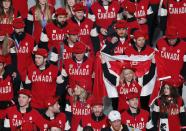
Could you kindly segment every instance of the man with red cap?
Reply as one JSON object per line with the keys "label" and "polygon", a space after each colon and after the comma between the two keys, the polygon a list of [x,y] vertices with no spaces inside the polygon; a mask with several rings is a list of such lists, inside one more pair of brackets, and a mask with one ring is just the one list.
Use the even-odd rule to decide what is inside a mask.
{"label": "man with red cap", "polygon": [[132,37],[135,30],[140,29],[140,26],[135,15],[136,7],[134,3],[129,1],[129,0],[125,1],[124,1],[121,6],[122,6],[123,10],[123,14],[122,17],[124,18],[121,18],[127,21],[128,33],[129,37],[134,38]]}
{"label": "man with red cap", "polygon": [[62,51],[62,59],[61,63],[63,60],[71,59],[72,57],[72,51],[75,44],[75,43],[79,41],[79,34],[80,30],[78,26],[77,26],[71,25],[73,26],[68,26],[67,29],[67,36],[64,40],[63,42],[64,44],[64,49]]}
{"label": "man with red cap", "polygon": [[92,41],[95,53],[100,50],[100,41],[102,41],[103,40],[105,36],[109,35],[110,32],[108,30],[112,25],[114,22],[115,21],[121,19],[120,16],[120,12],[121,14],[122,10],[118,2],[119,1],[109,0],[101,0],[94,2],[91,7],[89,12],[88,17],[90,19],[94,22],[95,22],[95,25],[92,31],[91,32]]}
{"label": "man with red cap", "polygon": [[68,91],[70,95],[72,94],[71,91],[72,91],[73,83],[77,80],[79,80],[86,81],[88,89],[91,89],[88,91],[92,92],[92,82],[93,66],[93,62],[94,62],[92,58],[85,55],[86,51],[86,45],[80,42],[77,42],[73,48],[72,53],[73,51],[73,57],[71,59],[64,61],[64,69],[61,70],[67,71],[66,72],[66,76],[63,77],[67,77],[68,75],[68,85],[69,83]]}
{"label": "man with red cap", "polygon": [[121,114],[122,122],[122,123],[140,130],[145,131],[148,127],[147,128],[147,123],[149,120],[149,112],[140,108],[139,104],[140,102],[139,97],[141,96],[137,93],[133,93],[131,92],[126,95],[127,103],[129,107],[127,111],[126,111]]}
{"label": "man with red cap", "polygon": [[60,96],[62,91],[64,89],[62,85],[61,85],[64,80],[62,80],[61,72],[59,72],[57,66],[48,63],[47,61],[48,53],[45,49],[39,48],[35,53],[35,60],[34,58],[35,63],[29,66],[27,73],[25,84],[26,84],[27,88],[31,89],[32,95],[32,107],[33,107],[39,110],[45,108],[45,106],[44,101],[49,98],[58,95],[56,96]]}
{"label": "man with red cap", "polygon": [[14,66],[15,70],[17,70],[20,75],[21,80],[25,82],[27,67],[33,63],[32,57],[32,53],[34,49],[35,42],[33,37],[25,32],[24,27],[25,29],[25,24],[22,18],[16,18],[15,20],[14,18],[13,24],[14,32],[11,37],[14,41],[14,45],[10,48],[10,52],[12,56],[12,63]]}
{"label": "man with red cap", "polygon": [[90,36],[90,33],[93,27],[93,22],[89,19],[85,17],[85,7],[82,2],[78,2],[80,3],[76,3],[73,8],[73,9],[74,14],[68,22],[70,26],[73,25],[78,26],[80,30],[79,34],[79,38],[81,42],[88,46],[91,50],[92,51],[93,51],[93,47]]}
{"label": "man with red cap", "polygon": [[115,32],[114,35],[107,38],[104,44],[105,44],[106,47],[101,51],[104,52],[108,54],[115,55],[123,55],[125,51],[126,47],[127,48],[129,41],[128,35],[127,30],[128,32],[127,22],[124,20],[118,20],[115,24],[114,28]]}
{"label": "man with red cap", "polygon": [[138,23],[140,26],[141,30],[143,30],[147,35],[147,39],[149,39],[149,25],[150,25],[152,21],[151,22],[153,12],[149,2],[151,0],[135,0],[137,1],[133,1],[135,5],[136,11],[135,9],[135,13],[134,13],[136,18],[137,18]]}
{"label": "man with red cap", "polygon": [[[174,78],[175,77],[180,75],[181,73],[181,71],[184,66],[184,56],[186,52],[186,43],[181,40],[176,27],[173,27],[171,26],[167,28],[166,35],[159,39],[157,43],[157,48],[158,52],[157,52],[155,57],[157,66],[157,72],[158,78],[161,78],[169,76]],[[181,87],[180,89],[180,95],[182,94]],[[184,72],[184,76],[185,78],[185,74]]]}
{"label": "man with red cap", "polygon": [[8,125],[11,130],[26,130],[30,131],[37,130],[37,128],[38,128],[43,131],[47,130],[48,126],[48,124],[42,116],[34,109],[30,106],[30,104],[32,97],[30,90],[25,89],[21,89],[18,93],[19,94],[18,99],[18,105],[13,106],[8,108],[4,113],[4,117],[6,116],[7,118],[4,125],[6,127],[8,127]]}
{"label": "man with red cap", "polygon": [[87,126],[91,126],[93,129],[94,130],[101,130],[101,129],[106,127],[108,124],[107,120],[108,120],[106,116],[103,113],[104,105],[103,107],[103,102],[100,98],[100,100],[96,98],[92,98],[92,102],[91,107],[92,113],[88,116],[81,120],[80,124],[78,128],[79,131],[80,131]]}
{"label": "man with red cap", "polygon": [[62,130],[67,130],[69,129],[69,125],[67,124],[69,124],[66,119],[66,117],[64,113],[60,111],[60,106],[58,102],[59,98],[60,97],[51,97],[47,99],[46,100],[45,102],[46,106],[46,110],[43,115],[45,119],[49,121],[49,127],[52,131],[53,128],[56,128]]}
{"label": "man with red cap", "polygon": [[54,48],[56,48],[57,52],[55,53],[59,54],[60,52],[61,45],[65,37],[67,28],[67,15],[68,15],[65,9],[63,8],[58,8],[55,12],[55,18],[52,22],[48,23],[47,24],[45,28],[43,29],[40,39],[42,43],[41,44],[43,45],[40,45],[48,50],[51,50],[52,46]]}

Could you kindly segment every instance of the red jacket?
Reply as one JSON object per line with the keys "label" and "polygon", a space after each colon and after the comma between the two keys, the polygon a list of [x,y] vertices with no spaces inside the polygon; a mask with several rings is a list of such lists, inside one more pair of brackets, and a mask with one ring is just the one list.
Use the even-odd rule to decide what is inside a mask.
{"label": "red jacket", "polygon": [[33,37],[28,34],[26,34],[26,35],[23,40],[22,40],[17,44],[15,39],[14,46],[13,50],[16,51],[11,53],[14,54],[16,53],[17,60],[15,61],[18,63],[13,63],[17,65],[17,68],[18,72],[20,75],[22,81],[25,81],[27,70],[28,67],[33,63],[32,56],[33,51],[35,42]]}
{"label": "red jacket", "polygon": [[8,76],[3,80],[4,79],[0,80],[0,94],[1,98],[0,96],[0,101],[10,101],[13,97],[14,91],[13,93],[14,89],[13,91],[13,86],[12,81],[10,76]]}
{"label": "red jacket", "polygon": [[[6,16],[1,16],[2,21],[1,19],[0,24],[0,29],[4,31],[4,32],[10,36],[13,32],[13,21],[14,19],[15,18],[19,16],[17,10],[14,10],[13,16],[5,15]],[[13,18],[12,21],[9,21],[10,17],[12,17]]]}
{"label": "red jacket", "polygon": [[100,2],[94,2],[91,7],[91,17],[88,18],[90,18],[94,16],[95,16],[95,21],[98,26],[106,29],[112,24],[113,20],[116,20],[117,18],[117,14],[118,14],[120,10],[120,6],[118,2],[117,1],[113,1],[109,4],[108,9],[108,11],[105,10],[103,6]]}
{"label": "red jacket", "polygon": [[66,118],[65,114],[61,112],[62,113],[57,114],[57,116],[53,119],[49,121],[49,124],[50,128],[53,127],[57,127],[61,129],[63,131],[64,131],[65,128]]}
{"label": "red jacket", "polygon": [[13,107],[8,108],[6,111],[7,116],[10,121],[10,127],[12,131],[16,131],[14,130],[19,129],[33,131],[37,126],[40,130],[45,131],[47,130],[48,126],[47,120],[46,122],[45,120],[36,110],[29,108],[28,108],[26,113],[24,114],[20,112],[18,108],[20,107],[13,106]]}
{"label": "red jacket", "polygon": [[121,114],[122,122],[122,124],[127,124],[125,125],[131,126],[135,128],[137,128],[143,131],[146,131],[146,125],[149,120],[149,112],[145,111],[147,110],[139,109],[137,110],[137,114],[132,114],[130,110],[130,109]]}
{"label": "red jacket", "polygon": [[85,17],[84,16],[83,20],[80,21],[80,24],[78,24],[75,17],[72,17],[71,20],[70,18],[68,22],[69,26],[75,25],[73,26],[78,26],[80,30],[79,37],[81,42],[82,42],[86,45],[91,49],[92,52],[93,50],[93,46],[90,36],[91,29],[93,28],[93,22],[89,19]]}
{"label": "red jacket", "polygon": [[166,7],[168,15],[167,13],[167,29],[170,26],[175,26],[177,28],[180,38],[186,38],[186,31],[185,33],[186,28],[184,23],[186,23],[186,13],[185,8],[186,10],[185,4],[186,0],[181,0],[178,2],[175,0],[169,0],[168,2],[164,1],[164,5],[162,6]]}
{"label": "red jacket", "polygon": [[69,99],[70,106],[69,104],[70,108],[70,110],[66,110],[72,113],[71,129],[72,131],[76,131],[79,123],[81,120],[85,118],[89,115],[90,115],[91,111],[91,99],[88,98],[85,103],[83,103],[79,101],[78,101],[75,103],[74,104],[73,99],[71,96]]}
{"label": "red jacket", "polygon": [[157,123],[158,128],[160,128],[160,120],[161,118],[168,119],[168,123],[163,123],[165,124],[169,124],[164,126],[168,126],[165,128],[169,128],[169,131],[181,131],[181,127],[185,127],[186,126],[185,111],[184,106],[183,99],[180,97],[177,98],[177,104],[176,104],[172,102],[169,107],[171,108],[166,108],[166,112],[164,109],[165,112],[163,112],[163,109],[160,109],[160,105],[162,104],[160,97],[155,100],[155,103],[152,110],[153,110],[152,114],[152,118],[155,118],[153,119],[152,119],[154,123],[153,124]]}
{"label": "red jacket", "polygon": [[166,70],[168,74],[165,74],[165,76],[166,76],[174,74],[176,75],[180,74],[180,72],[182,68],[184,63],[183,59],[184,57],[185,52],[186,54],[186,43],[182,41],[177,42],[175,46],[170,46],[167,41],[165,37],[163,38],[162,38],[158,41],[157,46],[158,50],[160,54],[160,57],[166,67]]}
{"label": "red jacket", "polygon": [[28,80],[25,81],[30,81],[32,85],[31,89],[32,93],[32,106],[35,108],[45,108],[45,106],[44,102],[47,98],[52,97],[56,95],[56,83],[58,75],[58,70],[57,66],[52,65],[46,66],[46,69],[42,71],[40,71],[38,67],[34,64],[28,68]]}
{"label": "red jacket", "polygon": [[141,90],[142,88],[136,81],[132,81],[130,85],[128,85],[125,83],[121,84],[123,85],[120,84],[117,88],[118,93],[119,97],[118,102],[118,109],[119,111],[123,111],[128,109],[128,104],[125,102],[127,101],[126,98],[127,94],[131,92],[138,93],[140,97]]}
{"label": "red jacket", "polygon": [[52,47],[56,47],[56,49],[58,50],[58,54],[60,51],[60,45],[61,43],[59,42],[63,42],[64,38],[66,34],[67,27],[67,23],[66,25],[63,25],[65,26],[61,28],[57,26],[55,22],[51,22],[47,24],[42,33],[44,33],[41,36],[41,41],[44,42],[48,42],[48,48],[50,49]]}
{"label": "red jacket", "polygon": [[[94,131],[99,131],[103,128],[107,127],[108,125],[108,118],[107,117],[103,115],[104,116],[101,116],[100,120],[96,120],[96,118],[92,113],[91,115],[89,115],[83,119],[82,120],[82,126],[83,128],[87,126],[91,126],[92,127]],[[95,119],[93,118],[95,117]]]}
{"label": "red jacket", "polygon": [[67,74],[69,77],[69,82],[70,82],[69,84],[72,89],[75,85],[72,85],[76,83],[74,82],[81,79],[82,81],[86,81],[86,83],[85,83],[87,87],[87,89],[92,89],[92,82],[93,66],[93,62],[92,58],[85,58],[85,59],[82,64],[78,64],[75,60],[71,59],[65,61],[64,63],[65,69],[67,73]]}
{"label": "red jacket", "polygon": [[[147,16],[153,13],[151,7],[150,8],[150,4],[149,0],[137,0],[139,1],[135,2],[136,8],[135,15],[137,19],[144,18],[148,19],[147,18]],[[148,26],[147,22],[144,24],[140,24],[141,29],[146,33],[148,34]]]}
{"label": "red jacket", "polygon": [[26,19],[28,15],[28,3],[27,5],[28,1],[29,0],[12,0],[14,9],[18,11],[23,19]]}

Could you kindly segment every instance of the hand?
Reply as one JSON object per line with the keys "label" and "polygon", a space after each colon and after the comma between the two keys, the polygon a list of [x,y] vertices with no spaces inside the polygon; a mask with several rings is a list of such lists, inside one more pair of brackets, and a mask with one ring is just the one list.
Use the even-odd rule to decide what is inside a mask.
{"label": "hand", "polygon": [[141,19],[137,19],[139,24],[144,24],[148,21],[147,20],[146,18],[139,18]]}
{"label": "hand", "polygon": [[102,35],[106,36],[107,34],[107,30],[103,28],[101,28],[100,31]]}
{"label": "hand", "polygon": [[111,40],[111,43],[114,44],[118,42],[118,38],[117,37],[113,37]]}
{"label": "hand", "polygon": [[14,72],[12,74],[13,79],[15,79],[17,76],[17,74],[18,73]]}
{"label": "hand", "polygon": [[67,90],[70,96],[73,96],[73,92],[72,88],[68,88],[68,90]]}
{"label": "hand", "polygon": [[101,63],[103,64],[106,63],[106,62],[103,56],[100,54]]}

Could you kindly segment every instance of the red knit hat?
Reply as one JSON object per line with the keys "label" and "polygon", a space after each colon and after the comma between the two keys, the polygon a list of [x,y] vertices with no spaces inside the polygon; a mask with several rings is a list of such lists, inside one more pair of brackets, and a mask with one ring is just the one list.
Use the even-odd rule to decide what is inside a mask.
{"label": "red knit hat", "polygon": [[176,27],[171,26],[167,26],[166,35],[167,38],[170,39],[174,39],[178,38],[178,32],[176,28]]}
{"label": "red knit hat", "polygon": [[66,17],[67,13],[66,10],[63,8],[58,8],[55,12],[56,16],[61,15],[65,15]]}
{"label": "red knit hat", "polygon": [[116,30],[118,28],[127,28],[126,24],[127,26],[127,21],[123,20],[118,20],[115,25]]}
{"label": "red knit hat", "polygon": [[146,40],[147,36],[148,35],[144,34],[146,33],[141,30],[136,30],[134,33],[134,38],[137,39],[139,37],[144,37]]}
{"label": "red knit hat", "polygon": [[80,3],[76,3],[73,8],[73,10],[74,12],[79,11],[85,11],[85,8],[82,2],[78,2]]}
{"label": "red knit hat", "polygon": [[87,52],[86,51],[86,47],[83,43],[79,42],[76,42],[73,48],[72,52],[76,54],[79,54]]}
{"label": "red knit hat", "polygon": [[139,98],[140,97],[139,93],[131,92],[129,92],[126,96],[126,98],[127,100],[135,98]]}
{"label": "red knit hat", "polygon": [[25,26],[25,24],[22,18],[15,18],[13,21],[13,27],[16,29],[24,28]]}
{"label": "red knit hat", "polygon": [[35,52],[35,55],[40,55],[44,57],[47,57],[48,55],[48,53],[46,49],[40,48]]}
{"label": "red knit hat", "polygon": [[45,102],[46,107],[48,107],[54,105],[59,99],[59,97],[49,97],[51,98],[47,98]]}
{"label": "red knit hat", "polygon": [[18,91],[18,94],[22,94],[26,95],[30,97],[32,96],[31,91],[27,89],[22,89]]}
{"label": "red knit hat", "polygon": [[80,32],[80,28],[78,26],[72,25],[74,26],[69,26],[67,30],[67,34],[72,35],[78,35]]}
{"label": "red knit hat", "polygon": [[92,98],[91,105],[92,106],[99,105],[103,105],[103,100],[102,99],[94,98],[96,97]]}
{"label": "red knit hat", "polygon": [[167,84],[168,85],[176,88],[180,87],[183,83],[184,82],[184,78],[180,75],[174,75],[173,77],[172,75],[170,79],[167,79],[163,81],[163,85]]}
{"label": "red knit hat", "polygon": [[136,10],[136,7],[134,3],[129,1],[125,1],[127,2],[124,2],[123,6],[125,10],[132,14],[134,14]]}
{"label": "red knit hat", "polygon": [[75,81],[73,87],[71,88],[75,88],[77,84],[79,87],[80,85],[80,87],[85,89],[87,92],[91,92],[92,91],[91,87],[90,87],[88,82],[87,79],[83,78],[80,77],[79,79]]}

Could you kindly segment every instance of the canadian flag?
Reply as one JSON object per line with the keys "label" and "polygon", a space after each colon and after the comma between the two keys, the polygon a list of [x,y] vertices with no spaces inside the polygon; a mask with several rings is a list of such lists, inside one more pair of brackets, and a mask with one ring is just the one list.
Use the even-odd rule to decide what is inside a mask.
{"label": "canadian flag", "polygon": [[[135,72],[137,76],[138,78],[138,74],[140,74],[140,76],[144,75],[149,70],[150,66],[150,64],[145,64],[146,61],[147,63],[151,62],[151,55],[149,56],[135,55],[137,56],[129,56],[125,55],[111,56],[102,52],[100,53],[101,52],[97,53],[95,65],[95,76],[94,83],[93,94],[94,96],[102,98],[102,97],[107,96],[110,98],[118,97],[118,93],[116,87],[119,85],[120,75],[124,65],[129,64],[134,68],[137,70]],[[117,77],[116,81],[116,85],[111,84],[104,76],[103,72],[102,67],[100,56],[106,60],[107,61],[106,63],[110,73],[111,73]],[[152,92],[152,90],[154,89],[150,89],[151,94]],[[143,73],[141,70],[143,66]],[[135,65],[133,64],[136,63]],[[139,73],[138,72],[139,70]]]}

